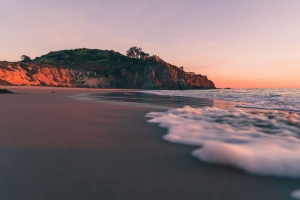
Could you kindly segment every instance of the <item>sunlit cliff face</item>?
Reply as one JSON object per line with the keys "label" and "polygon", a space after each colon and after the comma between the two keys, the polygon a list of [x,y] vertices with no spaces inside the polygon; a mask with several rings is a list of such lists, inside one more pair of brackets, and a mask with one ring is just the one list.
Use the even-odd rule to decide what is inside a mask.
{"label": "sunlit cliff face", "polygon": [[[37,68],[29,67],[27,71],[20,66],[19,64],[15,65],[14,65],[9,64],[6,69],[0,68],[0,77],[1,79],[14,85],[42,85],[63,86],[72,86],[67,70],[63,69],[58,69],[53,67],[45,68]],[[35,70],[35,74],[30,74],[29,71],[33,71],[31,70]]]}
{"label": "sunlit cliff face", "polygon": [[188,74],[178,68],[167,63],[153,63],[145,64],[143,67],[135,66],[131,69],[126,68],[122,68],[119,66],[113,66],[108,70],[100,68],[98,70],[88,69],[84,66],[75,68],[63,67],[59,67],[50,64],[28,63],[20,63],[0,62],[0,84],[15,85],[30,85],[45,86],[84,87],[107,88],[130,88],[153,89],[195,89],[199,88],[204,89],[211,89],[215,88],[214,83],[202,75],[194,75]]}
{"label": "sunlit cliff face", "polygon": [[25,69],[20,66],[20,64],[10,64],[5,67],[0,69],[0,79],[9,83],[13,85],[29,85],[60,86],[69,87],[74,86],[72,87],[80,86],[97,87],[100,85],[103,87],[108,87],[108,80],[104,78],[95,78],[96,74],[93,72],[82,70],[71,69],[57,68],[51,65],[44,67],[34,65],[29,67]]}

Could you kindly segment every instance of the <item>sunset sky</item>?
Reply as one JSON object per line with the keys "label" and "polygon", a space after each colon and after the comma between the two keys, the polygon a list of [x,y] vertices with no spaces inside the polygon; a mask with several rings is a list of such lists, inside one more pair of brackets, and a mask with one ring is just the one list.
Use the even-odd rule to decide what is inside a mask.
{"label": "sunset sky", "polygon": [[185,70],[207,75],[209,79],[213,80],[217,87],[232,87],[236,88],[255,87],[281,88],[288,87],[300,87],[300,0],[250,0],[246,1],[238,0],[138,0],[84,0],[0,0],[1,9],[0,16],[1,29],[0,34],[0,60],[16,61],[20,60],[20,56],[24,54],[34,58],[52,51],[85,47],[90,48],[114,50],[124,54],[129,47],[138,46],[150,54],[158,55],[166,61],[179,66],[184,66]]}

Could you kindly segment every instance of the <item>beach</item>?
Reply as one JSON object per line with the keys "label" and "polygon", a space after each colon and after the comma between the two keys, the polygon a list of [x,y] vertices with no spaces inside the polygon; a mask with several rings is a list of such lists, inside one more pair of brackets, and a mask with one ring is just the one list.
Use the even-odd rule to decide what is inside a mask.
{"label": "beach", "polygon": [[[202,199],[215,200],[224,199],[263,200],[267,199],[280,200],[290,199],[290,193],[300,188],[300,179],[275,178],[271,177],[251,175],[231,167],[204,163],[191,156],[194,147],[168,143],[162,139],[167,130],[147,121],[146,114],[152,111],[166,111],[169,107],[165,105],[151,104],[151,102],[137,104],[124,101],[111,102],[98,100],[90,101],[75,98],[74,96],[85,93],[96,94],[106,92],[115,92],[126,93],[132,90],[57,88],[34,87],[6,87],[15,94],[0,94],[0,119],[0,200],[11,200],[54,199],[61,200],[92,200],[96,199],[107,200],[161,200]],[[231,106],[221,101],[218,105]],[[210,100],[206,104],[213,105]]]}

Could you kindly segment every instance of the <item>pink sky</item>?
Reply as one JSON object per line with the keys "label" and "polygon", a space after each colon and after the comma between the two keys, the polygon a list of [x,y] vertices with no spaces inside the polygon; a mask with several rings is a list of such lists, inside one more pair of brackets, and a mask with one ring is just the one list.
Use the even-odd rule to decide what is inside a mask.
{"label": "pink sky", "polygon": [[207,75],[219,87],[266,87],[271,88],[300,87],[299,77],[300,73],[300,0],[254,0],[250,1],[230,0],[226,1],[222,0],[209,1],[205,0],[167,0],[163,1],[153,0],[138,1],[134,0],[121,1],[113,0],[109,1],[93,0],[80,1],[76,0],[53,1],[39,0],[1,0],[0,23],[2,27],[0,33],[0,60],[18,61],[21,55],[25,54],[33,58],[57,50],[81,48],[113,49],[124,54],[130,46],[141,46],[147,53],[159,55],[166,61],[179,66],[184,66],[185,70]]}

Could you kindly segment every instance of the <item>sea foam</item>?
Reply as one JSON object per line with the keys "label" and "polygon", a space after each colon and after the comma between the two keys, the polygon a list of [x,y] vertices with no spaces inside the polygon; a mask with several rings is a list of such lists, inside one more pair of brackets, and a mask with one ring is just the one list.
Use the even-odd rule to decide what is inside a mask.
{"label": "sea foam", "polygon": [[152,118],[148,122],[155,123],[159,123],[161,127],[168,128],[168,134],[164,136],[165,140],[175,143],[198,146],[199,148],[192,152],[192,155],[205,162],[229,165],[239,168],[247,172],[255,174],[299,178],[300,176],[300,118],[298,114],[280,111],[257,112],[259,111],[246,112],[240,109],[228,110],[207,107],[203,108],[192,108],[187,106],[182,108],[172,109],[166,112],[150,112],[145,116]]}

